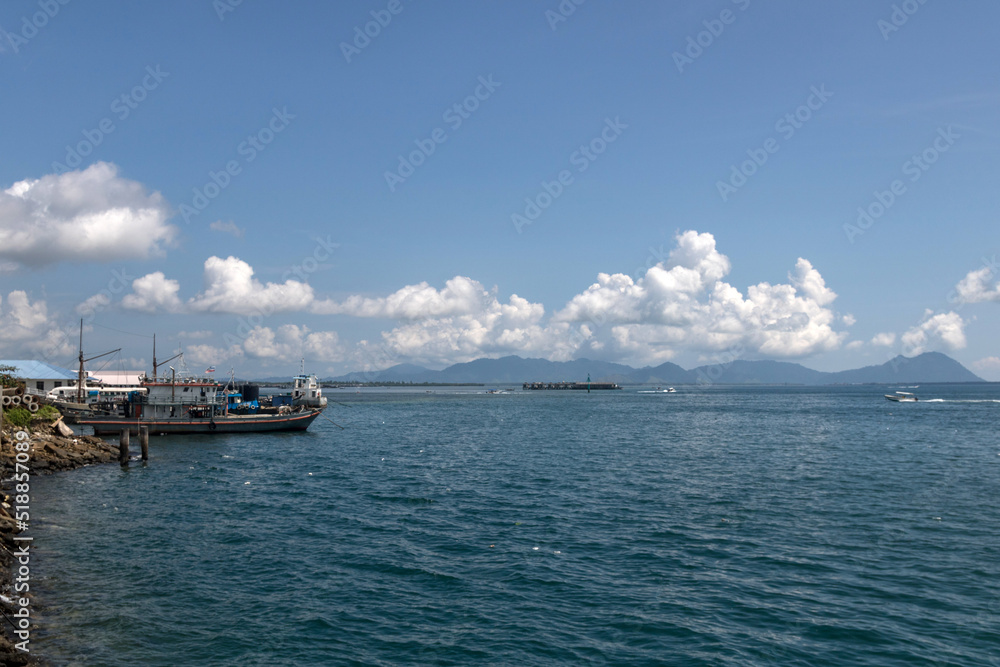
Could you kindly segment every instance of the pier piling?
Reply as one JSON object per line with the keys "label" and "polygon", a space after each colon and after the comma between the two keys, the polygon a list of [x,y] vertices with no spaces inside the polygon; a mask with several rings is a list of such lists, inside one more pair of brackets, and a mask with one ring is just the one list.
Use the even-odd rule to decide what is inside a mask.
{"label": "pier piling", "polygon": [[149,433],[148,426],[142,426],[139,431],[139,435],[141,450],[141,459],[144,463],[148,461]]}
{"label": "pier piling", "polygon": [[129,429],[127,428],[121,430],[119,448],[119,462],[121,466],[126,467],[128,466],[129,458]]}

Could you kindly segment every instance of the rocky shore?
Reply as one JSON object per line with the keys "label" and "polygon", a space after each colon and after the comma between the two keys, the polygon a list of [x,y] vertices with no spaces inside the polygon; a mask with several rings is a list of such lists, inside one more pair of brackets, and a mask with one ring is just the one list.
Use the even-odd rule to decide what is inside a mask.
{"label": "rocky shore", "polygon": [[[24,542],[16,543],[14,537],[21,531],[14,515],[15,496],[14,477],[16,464],[15,435],[21,429],[5,422],[0,437],[0,501],[0,591],[4,597],[0,601],[0,611],[4,617],[0,622],[4,630],[0,634],[0,666],[44,665],[33,652],[29,654],[15,648],[12,614],[17,608],[7,601],[24,595],[12,593],[14,552]],[[53,422],[33,421],[28,429],[30,447],[30,476],[77,468],[92,464],[116,462],[118,457],[118,447],[96,437],[76,435],[60,419]]]}

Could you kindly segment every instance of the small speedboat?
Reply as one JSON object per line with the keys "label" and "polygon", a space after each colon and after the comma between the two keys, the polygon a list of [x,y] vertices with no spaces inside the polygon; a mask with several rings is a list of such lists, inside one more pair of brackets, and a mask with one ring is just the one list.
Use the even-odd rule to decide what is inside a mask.
{"label": "small speedboat", "polygon": [[895,402],[918,402],[917,397],[913,393],[897,391],[895,394],[888,394],[884,395],[886,399]]}

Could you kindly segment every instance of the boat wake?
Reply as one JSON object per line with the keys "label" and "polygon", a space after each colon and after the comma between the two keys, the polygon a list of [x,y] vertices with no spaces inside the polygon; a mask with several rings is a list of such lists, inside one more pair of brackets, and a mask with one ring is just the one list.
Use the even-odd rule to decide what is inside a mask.
{"label": "boat wake", "polygon": [[923,399],[919,402],[930,403],[1000,403],[1000,399],[942,399],[938,398],[936,399]]}

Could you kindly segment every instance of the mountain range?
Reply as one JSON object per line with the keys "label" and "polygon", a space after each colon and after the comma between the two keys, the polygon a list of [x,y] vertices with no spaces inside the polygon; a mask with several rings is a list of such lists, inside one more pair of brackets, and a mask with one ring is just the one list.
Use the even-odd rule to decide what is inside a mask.
{"label": "mountain range", "polygon": [[953,359],[941,353],[929,352],[912,357],[897,356],[884,364],[837,372],[826,372],[810,369],[797,363],[770,361],[739,361],[701,366],[688,370],[670,361],[654,367],[635,368],[622,364],[585,359],[563,362],[509,356],[496,359],[481,359],[453,365],[441,370],[431,370],[412,364],[401,364],[379,371],[350,373],[323,381],[341,383],[368,382],[514,384],[530,382],[585,381],[589,375],[593,382],[615,382],[619,384],[781,384],[814,385],[875,383],[880,384],[931,382],[980,382],[984,381]]}

